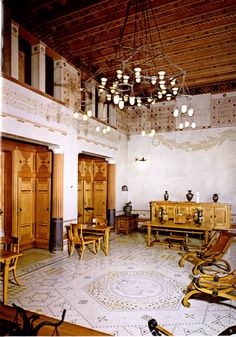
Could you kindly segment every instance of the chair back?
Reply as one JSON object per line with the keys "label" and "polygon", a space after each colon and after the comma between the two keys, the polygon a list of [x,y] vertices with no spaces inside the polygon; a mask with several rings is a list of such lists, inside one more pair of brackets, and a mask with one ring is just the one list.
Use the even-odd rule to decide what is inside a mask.
{"label": "chair back", "polygon": [[83,225],[81,224],[70,224],[70,226],[69,237],[71,234],[71,238],[74,242],[75,243],[82,243],[84,242],[83,235]]}
{"label": "chair back", "polygon": [[209,248],[205,253],[207,256],[207,253],[215,253],[219,252],[219,256],[221,256],[226,252],[230,245],[233,239],[234,235],[234,234],[229,232],[225,230],[222,230],[219,235],[217,239],[213,245],[209,247]]}
{"label": "chair back", "polygon": [[0,250],[8,251],[10,252],[19,253],[19,239],[16,237],[10,236],[6,236],[4,237],[0,237]]}

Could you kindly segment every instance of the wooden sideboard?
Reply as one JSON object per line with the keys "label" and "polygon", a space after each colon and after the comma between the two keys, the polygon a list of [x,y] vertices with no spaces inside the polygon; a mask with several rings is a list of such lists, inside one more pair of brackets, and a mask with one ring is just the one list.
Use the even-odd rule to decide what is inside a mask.
{"label": "wooden sideboard", "polygon": [[172,222],[176,225],[180,224],[181,227],[185,224],[189,225],[190,224],[200,227],[202,226],[211,228],[211,230],[230,230],[231,224],[231,205],[224,203],[210,203],[204,202],[200,203],[192,202],[185,202],[163,201],[150,201],[150,207],[151,221],[158,222],[164,225],[165,222]]}
{"label": "wooden sideboard", "polygon": [[138,229],[138,214],[131,214],[127,216],[126,215],[122,215],[116,216],[116,220],[115,229],[116,233],[120,233],[122,232],[126,234],[130,234],[129,233]]}

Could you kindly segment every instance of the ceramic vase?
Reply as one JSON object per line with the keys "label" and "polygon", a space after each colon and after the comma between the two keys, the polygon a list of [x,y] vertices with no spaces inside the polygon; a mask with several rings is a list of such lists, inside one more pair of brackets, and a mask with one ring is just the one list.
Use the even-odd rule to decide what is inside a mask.
{"label": "ceramic vase", "polygon": [[219,197],[218,198],[218,194],[215,193],[215,195],[214,193],[212,197],[214,202],[217,202]]}
{"label": "ceramic vase", "polygon": [[186,195],[187,200],[190,201],[191,201],[194,195],[192,192],[192,190],[188,190],[188,193]]}
{"label": "ceramic vase", "polygon": [[168,201],[169,197],[168,191],[165,191],[164,196],[164,200],[167,201]]}

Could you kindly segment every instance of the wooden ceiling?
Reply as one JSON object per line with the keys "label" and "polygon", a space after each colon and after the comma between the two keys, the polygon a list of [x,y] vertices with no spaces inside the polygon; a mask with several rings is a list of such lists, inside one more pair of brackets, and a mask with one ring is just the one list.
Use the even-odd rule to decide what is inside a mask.
{"label": "wooden ceiling", "polygon": [[[155,51],[162,50],[169,60],[187,72],[187,84],[191,92],[197,93],[211,91],[214,86],[223,90],[236,90],[236,0],[150,0],[153,11],[149,13],[150,20],[149,24]],[[122,29],[126,17],[128,0],[28,0],[21,1],[17,0],[5,0],[5,4],[10,8],[12,19],[24,27],[47,45],[90,76],[96,73],[99,76],[114,73],[117,68],[116,60]],[[135,26],[135,13],[131,5],[131,14],[127,21],[123,37],[123,44],[128,45],[132,44]],[[153,21],[151,14],[156,15]],[[155,20],[158,26],[155,28]]]}

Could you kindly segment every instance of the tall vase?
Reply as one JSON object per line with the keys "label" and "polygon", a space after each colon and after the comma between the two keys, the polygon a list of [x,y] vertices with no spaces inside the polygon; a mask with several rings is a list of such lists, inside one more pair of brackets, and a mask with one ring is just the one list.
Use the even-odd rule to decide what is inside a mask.
{"label": "tall vase", "polygon": [[192,192],[192,190],[188,190],[188,193],[186,195],[187,200],[190,201],[191,201],[194,195]]}
{"label": "tall vase", "polygon": [[218,198],[218,194],[215,193],[215,195],[214,193],[212,197],[214,202],[217,202],[219,197]]}
{"label": "tall vase", "polygon": [[164,200],[167,201],[168,201],[169,197],[168,191],[165,191],[164,196]]}

